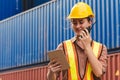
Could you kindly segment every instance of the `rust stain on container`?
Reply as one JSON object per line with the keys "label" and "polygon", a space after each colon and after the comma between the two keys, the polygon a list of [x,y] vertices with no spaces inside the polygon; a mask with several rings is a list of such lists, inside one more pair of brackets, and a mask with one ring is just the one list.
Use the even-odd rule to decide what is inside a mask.
{"label": "rust stain on container", "polygon": [[117,76],[119,76],[119,70],[117,70],[115,74]]}

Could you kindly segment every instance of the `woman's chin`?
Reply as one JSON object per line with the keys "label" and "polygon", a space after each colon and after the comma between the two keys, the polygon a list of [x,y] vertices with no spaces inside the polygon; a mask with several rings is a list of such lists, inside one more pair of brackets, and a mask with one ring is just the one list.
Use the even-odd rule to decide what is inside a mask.
{"label": "woman's chin", "polygon": [[75,35],[78,37],[81,35],[77,34]]}
{"label": "woman's chin", "polygon": [[81,33],[76,33],[76,36],[79,36],[80,34]]}

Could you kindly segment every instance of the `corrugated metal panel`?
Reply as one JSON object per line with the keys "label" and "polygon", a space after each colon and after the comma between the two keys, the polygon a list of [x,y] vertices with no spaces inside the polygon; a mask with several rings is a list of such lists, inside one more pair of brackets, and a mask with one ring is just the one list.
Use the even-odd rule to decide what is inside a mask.
{"label": "corrugated metal panel", "polygon": [[[47,72],[47,66],[41,66],[43,67],[38,67],[25,69],[13,71],[11,71],[0,73],[0,80],[46,80]],[[108,64],[107,71],[102,78],[102,80],[120,80],[120,62],[119,64],[120,60],[120,53],[116,53],[108,55]],[[62,77],[61,74],[58,80],[62,80]]]}
{"label": "corrugated metal panel", "polygon": [[120,80],[120,53],[116,53],[108,55],[108,64],[107,71],[103,77],[102,80]]}
{"label": "corrugated metal panel", "polygon": [[0,20],[2,20],[9,17],[14,15],[22,11],[22,0],[0,0]]}
{"label": "corrugated metal panel", "polygon": [[23,2],[23,9],[24,11],[29,9],[32,8],[33,8],[33,1],[35,0],[22,0]]}
{"label": "corrugated metal panel", "polygon": [[23,9],[24,11],[30,9],[34,7],[45,3],[49,1],[52,1],[50,0],[23,0]]}
{"label": "corrugated metal panel", "polygon": [[7,72],[3,73],[0,73],[0,80],[47,80],[46,77],[47,79],[46,75],[47,77],[47,66],[43,66],[45,67],[39,67],[27,69],[20,70]]}
{"label": "corrugated metal panel", "polygon": [[[6,72],[0,73],[0,80],[47,80],[47,66],[40,66],[42,67],[37,67],[25,69],[13,71]],[[60,77],[56,80],[62,80],[62,77],[60,73]]]}
{"label": "corrugated metal panel", "polygon": [[33,5],[34,7],[44,3],[52,0],[33,0]]}
{"label": "corrugated metal panel", "polygon": [[[56,48],[58,44],[64,40],[71,38],[74,34],[70,26],[70,22],[66,18],[69,13],[72,6],[80,0],[58,0],[54,1],[51,1],[47,3],[34,8],[15,16],[0,22],[0,58],[0,69],[3,69],[15,67],[26,65],[48,61],[47,52],[47,51],[52,50]],[[91,5],[96,16],[96,23],[92,29],[92,33],[93,39],[105,44],[105,45],[109,48],[107,49],[120,47],[120,21],[120,14],[118,13],[120,10],[120,1],[118,0],[113,0],[109,1],[107,0],[105,1],[101,0],[99,1],[91,0],[84,1]]]}
{"label": "corrugated metal panel", "polygon": [[[109,49],[112,48],[120,47],[120,31],[119,33],[120,29],[119,31],[120,27],[120,22],[119,18],[120,14],[118,13],[119,11],[120,6],[119,2],[120,0],[113,0],[115,1],[109,0],[111,1],[107,0],[106,1],[102,0],[98,0],[100,1],[96,1],[92,4],[94,5],[93,7],[96,17],[96,23],[94,27],[94,29],[92,33],[94,39],[105,44],[106,44],[106,45]],[[97,34],[94,34],[95,33]]]}

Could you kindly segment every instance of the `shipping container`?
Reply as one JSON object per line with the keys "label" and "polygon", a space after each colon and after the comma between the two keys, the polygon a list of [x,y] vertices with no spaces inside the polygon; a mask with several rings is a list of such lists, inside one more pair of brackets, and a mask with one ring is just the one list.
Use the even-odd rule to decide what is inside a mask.
{"label": "shipping container", "polygon": [[[12,71],[0,73],[0,80],[47,80],[47,73],[48,69],[47,66],[42,66],[38,67],[30,68],[25,69]],[[61,78],[60,76],[57,80],[62,80],[62,77],[60,73]]]}
{"label": "shipping container", "polygon": [[0,80],[47,80],[47,76],[46,78],[47,72],[47,66],[43,66],[45,67],[38,67],[26,69],[19,70],[6,72],[4,73],[0,73]]}
{"label": "shipping container", "polygon": [[[46,79],[47,77],[47,65],[45,66],[43,66],[31,68],[24,69],[12,71],[9,71],[0,73],[0,80],[48,80]],[[103,75],[101,80],[120,80],[120,53],[116,53],[108,55],[108,65],[106,73]],[[63,74],[60,74],[60,78],[59,76],[58,80],[62,80],[62,76],[61,75]]]}
{"label": "shipping container", "polygon": [[45,3],[50,1],[52,0],[23,0],[23,9],[24,11],[32,8]]}
{"label": "shipping container", "polygon": [[35,0],[22,0],[23,2],[23,9],[24,11],[29,9],[33,8],[33,1]]}
{"label": "shipping container", "polygon": [[16,14],[21,12],[22,10],[22,0],[0,0],[0,20],[2,20],[6,18],[10,17]]}
{"label": "shipping container", "polygon": [[[9,18],[2,21],[0,21],[0,70],[16,67],[34,64],[36,63],[40,63],[48,61],[47,53],[49,50],[53,50],[56,49],[57,45],[61,42],[74,36],[74,34],[71,28],[69,19],[67,21],[67,17],[70,12],[70,10],[74,4],[82,0],[53,0],[34,8],[14,16]],[[120,16],[119,11],[120,13],[120,0],[88,0],[84,0],[87,3],[91,6],[96,17],[95,18],[96,24],[94,25],[93,26],[91,34],[92,35],[94,40],[98,41],[106,45],[108,49],[116,48],[120,48]]]}
{"label": "shipping container", "polygon": [[108,56],[108,62],[107,71],[103,77],[102,76],[102,80],[120,80],[120,52],[118,53],[114,53],[113,55],[113,53],[109,55]]}
{"label": "shipping container", "polygon": [[52,0],[33,0],[33,7],[37,6],[41,4],[45,3]]}

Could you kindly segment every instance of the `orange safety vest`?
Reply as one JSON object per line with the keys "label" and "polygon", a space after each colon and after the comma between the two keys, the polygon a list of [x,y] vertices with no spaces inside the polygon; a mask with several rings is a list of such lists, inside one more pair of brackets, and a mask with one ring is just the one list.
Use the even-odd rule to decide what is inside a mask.
{"label": "orange safety vest", "polygon": [[[64,45],[66,56],[70,66],[70,69],[68,71],[68,80],[94,80],[93,78],[92,69],[90,63],[87,61],[86,69],[84,78],[82,79],[80,77],[78,70],[79,70],[78,67],[78,61],[76,53],[76,50],[74,44],[70,41],[72,40],[68,40],[64,42]],[[98,58],[100,56],[102,47],[102,44],[101,44],[97,42],[93,41],[92,46],[93,51],[94,55]]]}

